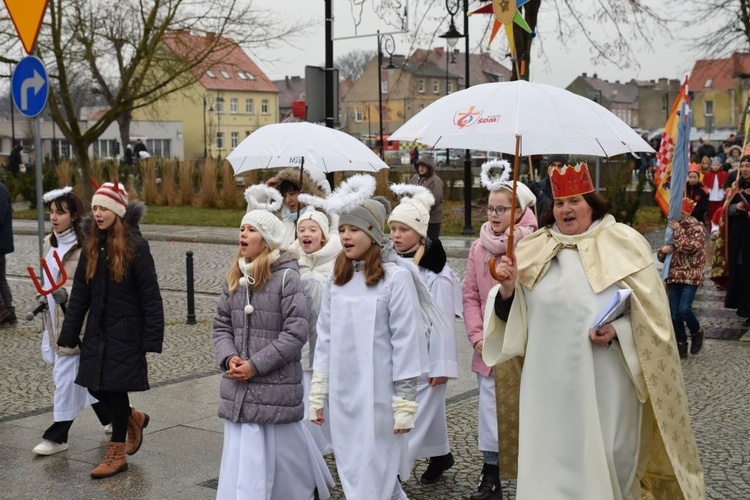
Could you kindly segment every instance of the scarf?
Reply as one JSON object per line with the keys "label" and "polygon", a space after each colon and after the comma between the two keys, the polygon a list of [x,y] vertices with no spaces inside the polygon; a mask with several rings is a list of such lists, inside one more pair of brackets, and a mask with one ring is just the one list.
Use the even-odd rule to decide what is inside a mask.
{"label": "scarf", "polygon": [[[57,247],[51,247],[47,253],[44,259],[52,277],[56,281],[60,278],[61,271],[53,255],[55,251],[62,262],[68,252],[78,244],[76,232],[71,227],[61,233],[55,233],[57,240]],[[47,297],[48,307],[50,318],[49,330],[54,330],[56,323],[56,305],[51,293]],[[43,283],[45,289],[50,289],[53,284],[48,282],[47,274],[43,272]],[[67,277],[72,280],[72,276]]]}
{"label": "scarf", "polygon": [[481,226],[479,236],[480,244],[485,250],[483,255],[484,273],[488,272],[488,266],[489,260],[493,257],[499,257],[505,254],[507,250],[508,228],[501,234],[496,234],[491,228],[491,223],[488,221]]}

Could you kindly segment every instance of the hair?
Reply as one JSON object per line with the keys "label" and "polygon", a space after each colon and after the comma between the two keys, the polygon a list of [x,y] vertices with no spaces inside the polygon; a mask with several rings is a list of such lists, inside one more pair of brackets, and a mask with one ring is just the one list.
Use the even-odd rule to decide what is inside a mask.
{"label": "hair", "polygon": [[[375,286],[385,275],[385,270],[381,261],[381,247],[373,242],[373,243],[363,256],[366,286]],[[349,282],[352,278],[354,274],[354,268],[352,260],[347,257],[344,252],[340,252],[335,261],[333,273],[333,284],[341,286]]]}
{"label": "hair", "polygon": [[[272,274],[271,267],[271,252],[266,244],[266,246],[262,253],[253,260],[252,275],[254,282],[253,289],[256,290],[262,289],[270,279]],[[226,276],[229,293],[233,293],[239,289],[239,281],[242,276],[242,272],[237,262],[241,256],[240,249],[238,248]]]}
{"label": "hair", "polygon": [[[592,209],[592,222],[601,219],[611,211],[611,203],[598,193],[594,192],[592,192],[581,195]],[[542,212],[541,220],[544,226],[550,226],[555,222],[553,210],[554,206],[554,202]]]}
{"label": "hair", "polygon": [[[107,234],[106,244],[107,252],[107,266],[110,271],[110,277],[116,282],[120,282],[124,279],[128,265],[135,256],[135,249],[132,242],[131,231],[119,216],[116,216],[113,224]],[[86,240],[84,249],[88,260],[86,270],[86,281],[91,281],[97,273],[99,264],[98,260],[99,256],[99,238],[101,231],[96,223],[92,221],[88,239]]]}
{"label": "hair", "polygon": [[282,180],[279,185],[278,189],[280,193],[284,196],[290,191],[300,191],[300,187],[295,183],[288,180]]}
{"label": "hair", "polygon": [[[73,192],[69,192],[51,201],[49,205],[50,208],[53,204],[58,211],[70,213],[73,227],[76,237],[78,245],[82,246],[84,241],[84,237],[80,222],[81,218],[84,213],[84,209],[83,204],[79,197]],[[50,242],[53,247],[58,247],[58,242],[55,234],[53,230],[51,233]]]}

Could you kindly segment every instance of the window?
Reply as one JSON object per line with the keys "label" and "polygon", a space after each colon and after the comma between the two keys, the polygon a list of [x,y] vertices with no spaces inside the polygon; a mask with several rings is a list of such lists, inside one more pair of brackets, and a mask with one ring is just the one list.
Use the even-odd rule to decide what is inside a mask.
{"label": "window", "polygon": [[713,82],[712,78],[708,78],[705,83],[704,88],[710,88],[712,86],[712,82]]}
{"label": "window", "polygon": [[224,70],[220,70],[220,72],[225,79],[231,79],[231,76],[228,72]]}
{"label": "window", "polygon": [[354,119],[356,123],[362,122],[363,118],[363,115],[362,110],[359,106],[354,109]]}
{"label": "window", "polygon": [[265,115],[269,114],[269,100],[267,99],[262,99],[261,102],[261,114]]}
{"label": "window", "polygon": [[242,72],[248,80],[255,80],[255,76],[247,72]]}
{"label": "window", "polygon": [[705,101],[704,102],[704,115],[713,115],[713,101],[709,100]]}
{"label": "window", "polygon": [[387,94],[388,92],[388,81],[384,81],[381,81],[381,93],[383,94]]}
{"label": "window", "polygon": [[232,148],[236,148],[238,145],[238,132],[231,132],[231,146]]}
{"label": "window", "polygon": [[111,158],[116,157],[117,153],[119,149],[119,144],[117,140],[100,139],[92,142],[93,158]]}
{"label": "window", "polygon": [[447,93],[449,93],[449,94],[453,92],[453,82],[449,80],[446,82],[447,88]]}
{"label": "window", "polygon": [[230,113],[237,113],[238,111],[238,99],[236,98],[231,98],[230,101]]}
{"label": "window", "polygon": [[418,82],[418,92],[420,93],[424,93],[425,91],[425,83],[424,79],[419,79]]}
{"label": "window", "polygon": [[440,89],[440,81],[436,79],[433,79],[432,82],[432,92],[435,94],[439,93]]}
{"label": "window", "polygon": [[148,139],[146,142],[146,146],[148,151],[153,157],[164,158],[171,158],[171,139]]}
{"label": "window", "polygon": [[254,100],[249,98],[245,100],[245,110],[247,114],[253,114],[254,112]]}
{"label": "window", "polygon": [[216,112],[220,114],[221,113],[223,113],[223,104],[224,100],[222,97],[218,97],[216,100]]}
{"label": "window", "polygon": [[247,78],[247,77],[244,72],[240,71],[237,71],[237,73],[238,77],[242,80],[246,80]]}
{"label": "window", "polygon": [[224,133],[222,132],[217,132],[216,137],[216,139],[217,149],[220,150],[224,149]]}
{"label": "window", "polygon": [[56,139],[52,141],[52,156],[54,159],[67,158],[71,158],[71,151],[70,146],[67,140],[63,139]]}
{"label": "window", "polygon": [[206,70],[206,73],[209,78],[216,79],[216,77],[215,73],[211,70],[209,69],[210,70]]}

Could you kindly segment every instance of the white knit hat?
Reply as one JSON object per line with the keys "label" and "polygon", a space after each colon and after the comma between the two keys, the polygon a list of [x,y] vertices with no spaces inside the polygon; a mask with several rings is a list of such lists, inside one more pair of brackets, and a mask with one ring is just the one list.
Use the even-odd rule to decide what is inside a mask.
{"label": "white knit hat", "polygon": [[301,223],[306,220],[311,220],[317,223],[321,230],[324,235],[328,235],[330,228],[330,224],[328,216],[324,213],[316,210],[308,209],[300,214],[300,216],[297,222],[297,226],[298,230]]}
{"label": "white knit hat", "polygon": [[246,213],[242,219],[240,226],[249,225],[255,228],[261,235],[271,251],[278,249],[282,246],[286,232],[286,229],[282,221],[274,214],[265,210],[259,209],[255,209]]}
{"label": "white knit hat", "polygon": [[[522,211],[531,206],[535,205],[536,201],[536,197],[528,187],[523,183],[519,181],[516,186],[516,196],[518,204]],[[513,181],[504,181],[501,186],[500,189],[506,190],[512,193],[513,187]]]}
{"label": "white knit hat", "polygon": [[391,191],[400,196],[407,195],[411,195],[411,197],[406,196],[401,199],[399,205],[394,208],[387,222],[399,222],[404,224],[415,230],[421,237],[426,237],[428,228],[430,207],[434,204],[435,200],[431,192],[426,188],[422,186],[403,184],[395,184],[390,186]]}
{"label": "white knit hat", "polygon": [[92,197],[91,206],[99,206],[107,209],[113,212],[121,218],[124,217],[128,203],[128,194],[122,185],[117,182],[106,182],[100,186]]}

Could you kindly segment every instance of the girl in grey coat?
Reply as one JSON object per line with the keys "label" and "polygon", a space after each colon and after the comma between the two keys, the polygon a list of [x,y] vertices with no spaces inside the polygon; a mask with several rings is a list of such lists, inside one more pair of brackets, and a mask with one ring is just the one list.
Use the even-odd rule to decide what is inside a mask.
{"label": "girl in grey coat", "polygon": [[225,419],[223,449],[217,497],[221,499],[249,498],[258,499],[312,499],[316,488],[320,499],[329,497],[326,483],[334,484],[323,458],[303,422],[301,350],[308,336],[307,305],[299,275],[296,255],[280,249],[285,233],[285,226],[276,216],[266,210],[251,210],[242,219],[239,237],[240,248],[232,262],[213,322],[213,341],[217,362],[224,373],[220,385],[219,416]]}

